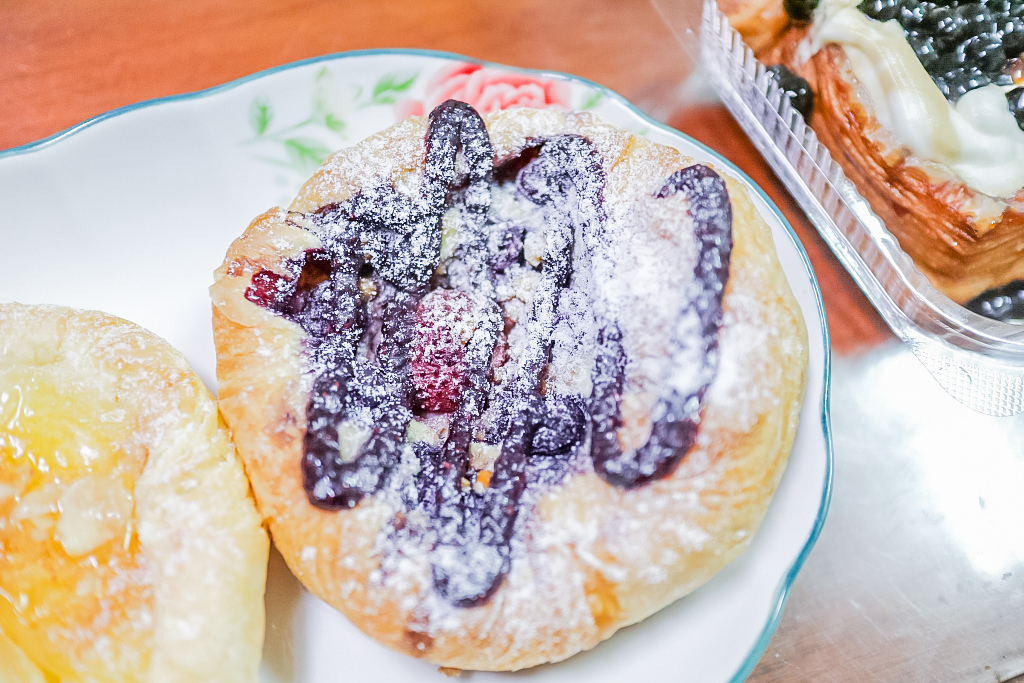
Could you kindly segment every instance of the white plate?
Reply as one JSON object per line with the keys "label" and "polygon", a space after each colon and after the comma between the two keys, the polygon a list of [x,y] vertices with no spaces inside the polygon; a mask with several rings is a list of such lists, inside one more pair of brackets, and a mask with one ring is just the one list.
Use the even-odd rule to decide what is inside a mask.
{"label": "white plate", "polygon": [[[746,176],[712,151],[644,116],[619,96],[584,80],[490,65],[469,75],[453,73],[468,60],[453,55],[394,50],[340,54],[281,67],[202,92],[147,102],[110,112],[48,139],[0,154],[0,301],[60,304],[110,312],[152,329],[183,352],[209,386],[215,386],[215,363],[207,288],[230,243],[254,217],[276,203],[286,203],[327,152],[352,143],[395,122],[400,115],[457,91],[476,105],[500,100],[564,105],[593,110],[608,121],[713,164],[748,183],[760,211],[771,226],[781,261],[807,323],[810,346],[809,382],[799,430],[787,470],[761,528],[748,551],[700,589],[637,626],[627,628],[593,650],[561,663],[514,674],[471,674],[477,682],[519,677],[545,681],[739,681],[746,677],[761,656],[777,624],[790,585],[820,531],[829,502],[832,465],[828,410],[829,346],[821,296],[806,254],[780,212]],[[369,639],[337,613],[300,588],[276,555],[271,562],[263,681],[440,681],[436,667],[386,650]]]}

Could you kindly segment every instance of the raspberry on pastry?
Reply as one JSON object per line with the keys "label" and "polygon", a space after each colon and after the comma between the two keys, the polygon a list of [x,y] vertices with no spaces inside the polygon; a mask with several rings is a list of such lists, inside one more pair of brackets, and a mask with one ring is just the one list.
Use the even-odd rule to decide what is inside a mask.
{"label": "raspberry on pastry", "polygon": [[263,597],[269,541],[249,492],[248,483],[212,397],[181,355],[151,333],[114,316],[50,306],[0,305],[0,679],[23,681],[254,681],[260,660],[264,617]]}
{"label": "raspberry on pastry", "polygon": [[677,153],[584,115],[518,108],[481,117],[469,105],[449,100],[426,117],[414,117],[333,156],[306,184],[290,208],[264,213],[232,244],[211,288],[221,403],[277,547],[302,583],[390,648],[443,665],[467,669],[512,670],[567,658],[694,590],[750,544],[786,464],[802,400],[807,349],[802,319],[778,263],[769,231],[739,183]]}
{"label": "raspberry on pastry", "polygon": [[[814,95],[809,124],[922,273],[941,291],[958,303],[966,303],[988,290],[1024,278],[1024,116],[1019,115],[1024,67],[1024,4],[1017,2],[935,2],[928,0],[772,0],[724,2],[723,9],[765,64],[783,65],[803,79]],[[750,13],[770,10],[788,11],[790,18],[783,31],[746,20]]]}

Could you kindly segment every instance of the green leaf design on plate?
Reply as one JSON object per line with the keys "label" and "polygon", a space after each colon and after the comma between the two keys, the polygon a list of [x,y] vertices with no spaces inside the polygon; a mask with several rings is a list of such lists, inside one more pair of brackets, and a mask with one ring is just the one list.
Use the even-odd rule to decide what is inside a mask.
{"label": "green leaf design on plate", "polygon": [[[372,87],[343,81],[341,87],[336,83],[333,72],[324,65],[314,75],[310,100],[311,110],[308,118],[294,123],[283,122],[275,116],[268,101],[260,96],[251,102],[249,110],[249,123],[256,136],[241,144],[255,144],[260,151],[255,155],[260,161],[281,168],[286,168],[302,176],[306,176],[320,166],[337,147],[337,143],[324,143],[318,137],[335,137],[345,140],[352,116],[358,111],[368,107],[393,104],[416,83],[419,71],[404,71],[388,73],[378,78]],[[280,155],[265,152],[269,144],[284,151],[284,159]]]}
{"label": "green leaf design on plate", "polygon": [[290,161],[295,165],[305,171],[315,170],[333,152],[317,139],[305,137],[292,137],[283,141],[284,147]]}
{"label": "green leaf design on plate", "polygon": [[395,94],[407,91],[413,84],[419,74],[404,74],[390,73],[384,75],[378,80],[373,89],[371,100],[373,104],[392,104],[396,101]]}
{"label": "green leaf design on plate", "polygon": [[337,133],[341,133],[346,126],[345,122],[339,117],[332,113],[330,113],[325,116],[324,123],[327,128]]}
{"label": "green leaf design on plate", "polygon": [[578,109],[580,111],[586,111],[595,107],[603,100],[605,96],[603,92],[599,90],[595,90],[588,95]]}
{"label": "green leaf design on plate", "polygon": [[332,74],[326,67],[322,67],[318,72],[315,78],[312,93],[313,118],[321,122],[332,131],[339,132],[345,125],[345,116],[351,105],[348,99],[336,85]]}
{"label": "green leaf design on plate", "polygon": [[272,111],[269,103],[261,99],[254,99],[250,105],[249,120],[250,124],[257,136],[263,135],[266,131],[273,117]]}

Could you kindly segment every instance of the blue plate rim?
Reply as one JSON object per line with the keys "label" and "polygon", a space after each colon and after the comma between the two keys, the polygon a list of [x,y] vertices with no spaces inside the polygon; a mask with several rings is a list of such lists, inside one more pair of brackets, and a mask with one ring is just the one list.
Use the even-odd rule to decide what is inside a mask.
{"label": "blue plate rim", "polygon": [[834,457],[830,413],[831,381],[831,350],[825,309],[820,287],[812,267],[809,256],[789,222],[771,199],[750,177],[722,155],[699,141],[650,117],[618,93],[589,79],[560,72],[516,67],[477,59],[449,52],[410,48],[378,48],[331,53],[276,66],[205,89],[141,101],[107,111],[40,140],[0,151],[0,160],[41,150],[97,124],[133,111],[166,103],[198,99],[232,89],[249,82],[281,72],[323,62],[339,61],[346,58],[388,55],[435,58],[479,64],[483,66],[537,76],[545,76],[580,83],[599,91],[628,109],[649,125],[667,134],[682,138],[709,154],[757,193],[778,219],[797,249],[814,292],[824,345],[821,420],[826,452],[825,480],[817,517],[807,540],[776,590],[775,606],[752,649],[730,680],[739,683],[747,678],[763,655],[777,628],[793,582],[819,537],[830,506],[833,481]]}

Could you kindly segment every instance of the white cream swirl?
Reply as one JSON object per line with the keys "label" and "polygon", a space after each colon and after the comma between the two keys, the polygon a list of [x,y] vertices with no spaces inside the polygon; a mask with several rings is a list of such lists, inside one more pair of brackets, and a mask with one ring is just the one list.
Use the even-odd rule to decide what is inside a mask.
{"label": "white cream swirl", "polygon": [[946,100],[917,58],[897,21],[881,22],[871,19],[856,9],[856,0],[821,0],[807,46],[811,55],[826,43],[837,43],[843,47],[854,75],[863,87],[873,106],[875,118],[918,158],[946,165],[953,174],[974,190],[995,197],[1011,197],[1024,186],[1024,134],[1008,107],[1003,88],[991,84],[968,92],[954,106]]}

